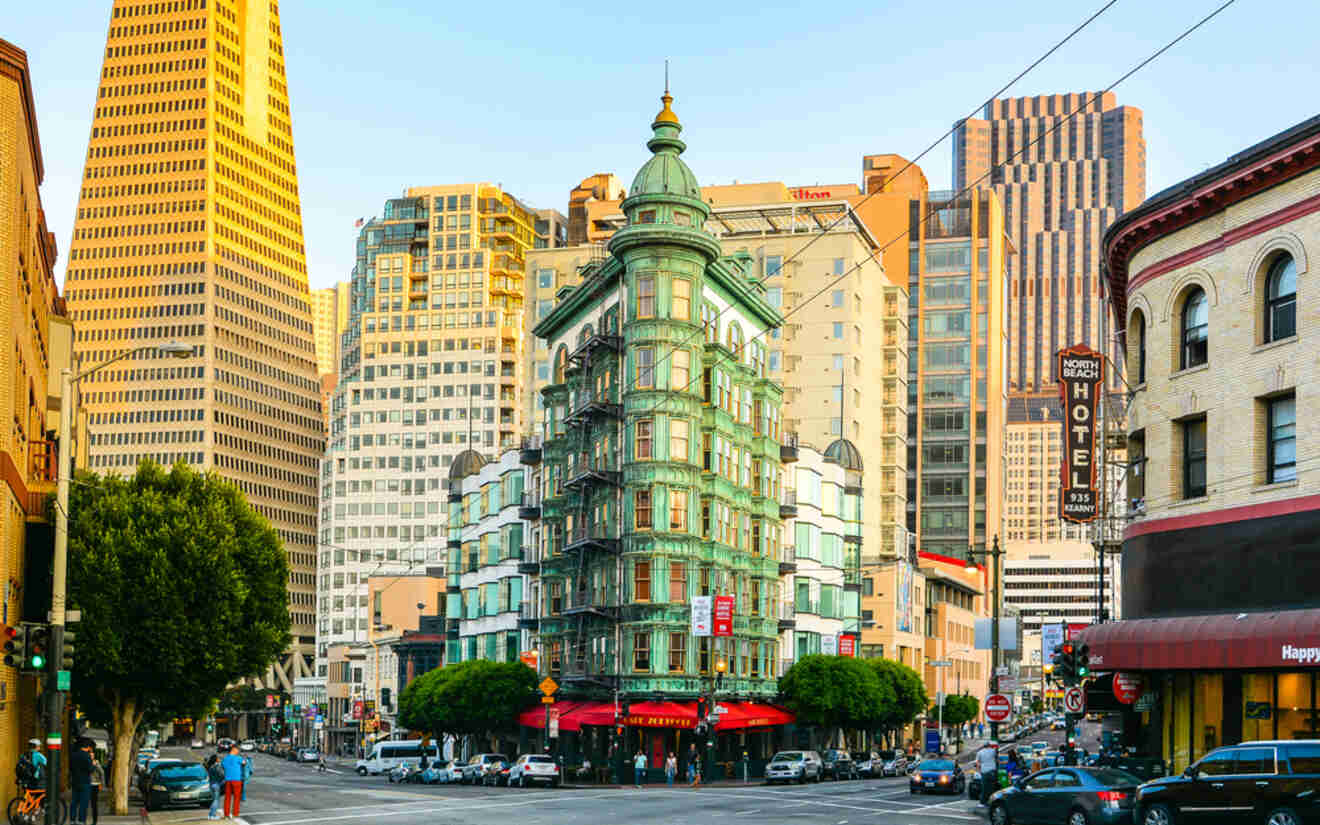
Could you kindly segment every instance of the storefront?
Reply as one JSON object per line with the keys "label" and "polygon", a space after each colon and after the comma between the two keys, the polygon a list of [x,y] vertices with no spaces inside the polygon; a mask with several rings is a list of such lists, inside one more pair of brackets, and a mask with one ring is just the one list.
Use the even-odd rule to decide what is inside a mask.
{"label": "storefront", "polygon": [[1320,739],[1320,608],[1266,613],[1242,613],[1124,621],[1087,628],[1080,641],[1088,645],[1093,669],[1140,675],[1142,690],[1125,722],[1124,742],[1161,757],[1177,773],[1215,747],[1254,739]]}
{"label": "storefront", "polygon": [[[608,702],[584,702],[564,701],[551,706],[552,728],[557,726],[558,738],[555,749],[569,766],[589,761],[595,766],[615,765],[632,759],[639,750],[647,756],[651,780],[662,780],[665,761],[670,752],[676,754],[683,770],[692,745],[702,754],[705,776],[713,778],[740,774],[744,753],[752,774],[757,773],[776,749],[795,717],[787,710],[762,702],[719,701],[720,719],[712,735],[698,736],[696,702],[630,702],[628,715],[619,722],[624,726],[624,742],[618,748],[613,738],[615,731],[615,706]],[[521,744],[527,749],[546,746],[545,734],[546,709],[536,705],[520,714],[519,723],[525,729]]]}

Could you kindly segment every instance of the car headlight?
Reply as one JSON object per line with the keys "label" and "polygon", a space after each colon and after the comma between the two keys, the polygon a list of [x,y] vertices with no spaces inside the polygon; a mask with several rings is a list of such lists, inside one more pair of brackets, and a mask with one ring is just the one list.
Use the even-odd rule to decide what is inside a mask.
{"label": "car headlight", "polygon": [[950,781],[950,777],[947,775],[942,775],[938,778],[940,783],[947,783]]}
{"label": "car headlight", "polygon": [[912,773],[912,779],[915,781],[921,781],[922,775],[918,772]]}
{"label": "car headlight", "polygon": [[165,785],[155,784],[151,786],[151,790],[158,791],[167,791],[168,789]]}

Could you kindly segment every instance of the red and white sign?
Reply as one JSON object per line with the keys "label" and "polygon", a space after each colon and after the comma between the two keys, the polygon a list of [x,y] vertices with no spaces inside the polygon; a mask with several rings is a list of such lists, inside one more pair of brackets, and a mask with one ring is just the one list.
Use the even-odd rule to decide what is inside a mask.
{"label": "red and white sign", "polygon": [[984,704],[985,717],[991,722],[1000,723],[1009,720],[1012,716],[1013,710],[1011,700],[1005,694],[992,694],[986,697]]}
{"label": "red and white sign", "polygon": [[713,636],[733,636],[733,618],[735,599],[732,595],[726,596],[715,596],[713,608]]}
{"label": "red and white sign", "polygon": [[839,637],[838,650],[838,655],[843,656],[855,657],[855,644],[856,640],[854,636],[848,635],[843,635]]}
{"label": "red and white sign", "polygon": [[364,706],[362,700],[354,700],[352,708],[352,719],[357,720],[362,720],[364,713]]}
{"label": "red and white sign", "polygon": [[1089,627],[1089,625],[1084,623],[1070,623],[1065,626],[1065,639],[1069,641],[1076,639],[1082,631]]}
{"label": "red and white sign", "polygon": [[1091,522],[1098,516],[1100,505],[1095,473],[1099,464],[1096,453],[1096,415],[1104,379],[1104,356],[1084,345],[1076,345],[1058,352],[1058,375],[1065,416],[1063,421],[1064,457],[1060,495],[1060,519],[1078,524]]}
{"label": "red and white sign", "polygon": [[1112,689],[1117,700],[1124,704],[1133,704],[1143,691],[1144,683],[1141,675],[1129,673],[1119,672],[1114,675]]}
{"label": "red and white sign", "polygon": [[1079,686],[1073,686],[1066,689],[1064,696],[1064,708],[1066,712],[1076,714],[1084,713],[1086,705],[1084,690]]}

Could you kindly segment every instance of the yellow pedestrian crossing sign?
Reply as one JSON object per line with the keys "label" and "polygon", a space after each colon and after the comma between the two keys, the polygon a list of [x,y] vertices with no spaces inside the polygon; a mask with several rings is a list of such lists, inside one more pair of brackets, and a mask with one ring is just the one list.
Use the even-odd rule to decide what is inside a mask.
{"label": "yellow pedestrian crossing sign", "polygon": [[553,695],[557,690],[559,686],[551,677],[547,677],[539,683],[539,688],[546,697]]}

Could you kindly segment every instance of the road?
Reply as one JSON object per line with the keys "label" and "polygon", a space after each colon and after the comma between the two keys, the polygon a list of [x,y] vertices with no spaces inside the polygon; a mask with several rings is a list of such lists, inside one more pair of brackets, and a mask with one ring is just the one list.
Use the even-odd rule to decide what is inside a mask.
{"label": "road", "polygon": [[[589,825],[733,825],[742,822],[766,825],[813,823],[823,825],[959,825],[986,821],[984,816],[966,796],[911,796],[905,778],[826,782],[807,786],[717,785],[698,788],[649,786],[642,789],[607,787],[516,789],[455,785],[395,786],[379,776],[360,777],[347,770],[319,774],[313,765],[300,765],[263,754],[254,754],[254,771],[241,817],[251,825],[295,825],[381,823],[394,825],[561,825],[568,822]],[[152,814],[155,825],[205,821],[205,811],[196,808]],[[1039,731],[1025,740],[1058,743],[1062,732]],[[1093,750],[1099,726],[1087,726],[1081,741]],[[165,756],[181,756],[188,751],[166,748]]]}

